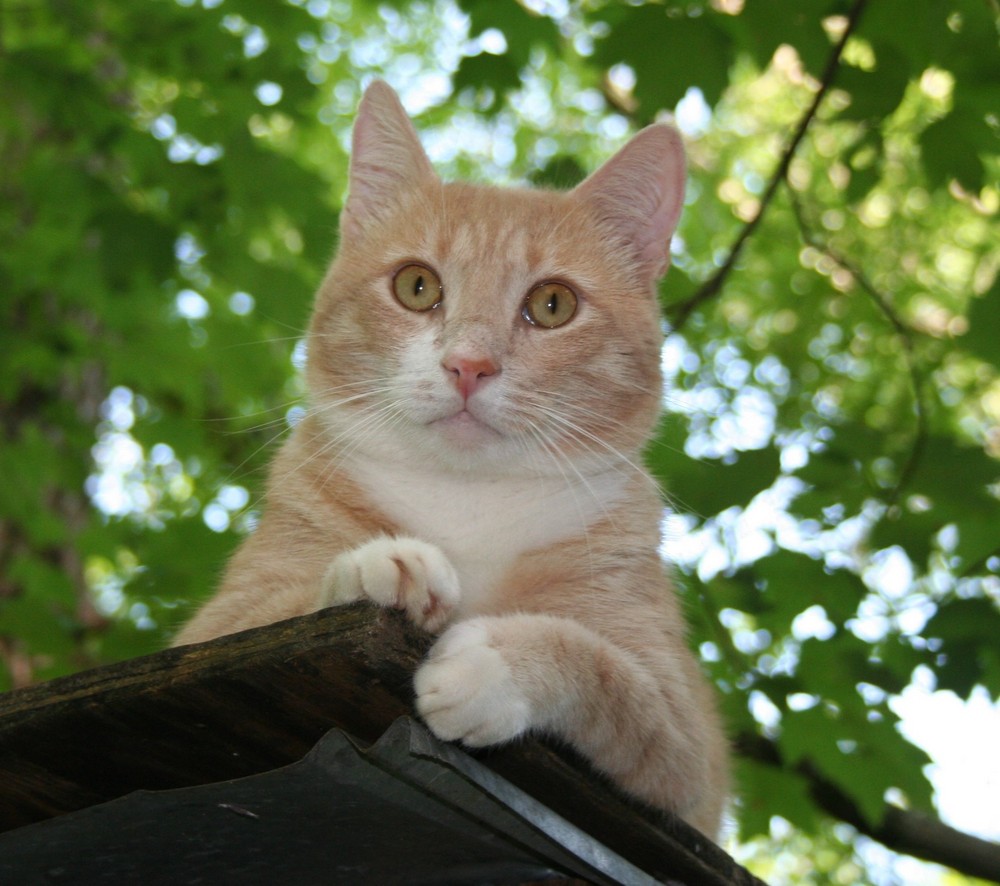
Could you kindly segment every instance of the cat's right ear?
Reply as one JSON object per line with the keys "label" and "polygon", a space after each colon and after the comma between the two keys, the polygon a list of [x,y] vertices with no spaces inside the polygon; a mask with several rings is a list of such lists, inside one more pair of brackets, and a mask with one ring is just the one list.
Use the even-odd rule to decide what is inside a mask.
{"label": "cat's right ear", "polygon": [[616,154],[572,192],[593,207],[598,217],[633,253],[643,274],[654,281],[666,271],[670,257],[670,241],[675,231],[683,204],[685,181],[685,161],[682,140],[676,129],[665,124],[654,124],[640,131]]}
{"label": "cat's right ear", "polygon": [[383,81],[376,80],[366,90],[361,101],[353,131],[348,197],[341,214],[340,226],[342,238],[360,234],[377,224],[396,206],[401,195],[422,183],[437,178],[411,122],[394,90]]}

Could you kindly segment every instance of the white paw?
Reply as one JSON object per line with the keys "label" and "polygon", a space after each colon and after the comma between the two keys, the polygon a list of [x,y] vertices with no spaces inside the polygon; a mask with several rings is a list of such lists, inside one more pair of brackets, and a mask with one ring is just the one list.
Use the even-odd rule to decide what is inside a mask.
{"label": "white paw", "polygon": [[327,570],[323,580],[323,601],[325,605],[338,605],[366,598],[382,606],[404,609],[414,623],[432,632],[439,630],[447,621],[459,600],[459,584],[456,572],[447,558],[437,547],[419,540],[405,537],[380,537],[336,557]]}
{"label": "white paw", "polygon": [[460,740],[469,746],[483,746],[508,741],[524,733],[531,724],[531,702],[514,680],[509,666],[500,651],[489,644],[489,632],[480,620],[460,623],[449,629],[434,646],[427,662],[420,667],[415,675],[416,705],[418,711],[431,730],[442,740]]}

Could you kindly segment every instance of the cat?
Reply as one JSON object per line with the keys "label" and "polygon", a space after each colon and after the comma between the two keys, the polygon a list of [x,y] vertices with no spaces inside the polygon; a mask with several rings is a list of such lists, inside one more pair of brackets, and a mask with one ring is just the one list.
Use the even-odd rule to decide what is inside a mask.
{"label": "cat", "polygon": [[640,132],[588,179],[569,192],[444,183],[437,177],[397,96],[380,80],[365,90],[355,122],[347,200],[341,216],[339,250],[319,289],[307,338],[306,380],[310,406],[273,461],[261,521],[232,558],[219,591],[175,637],[178,646],[361,599],[404,610],[416,624],[439,637],[415,675],[416,709],[436,736],[475,747],[510,741],[532,730],[566,740],[630,795],[677,814],[710,836],[717,834],[727,789],[727,748],[709,684],[687,646],[680,605],[658,554],[661,496],[639,460],[661,409],[661,329],[656,295],[682,205],[686,166],[680,136],[666,124],[653,125]]}

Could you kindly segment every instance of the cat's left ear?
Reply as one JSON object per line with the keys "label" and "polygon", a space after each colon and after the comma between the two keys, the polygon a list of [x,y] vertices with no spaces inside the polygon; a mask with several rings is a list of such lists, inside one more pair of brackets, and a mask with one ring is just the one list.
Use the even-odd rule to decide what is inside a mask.
{"label": "cat's left ear", "polygon": [[384,82],[376,80],[367,88],[360,103],[353,131],[348,198],[341,215],[340,225],[342,236],[361,232],[376,224],[394,209],[403,193],[429,180],[436,180],[436,176],[411,122],[394,90]]}
{"label": "cat's left ear", "polygon": [[643,273],[653,280],[658,279],[667,269],[670,257],[669,244],[678,223],[683,203],[685,180],[685,162],[683,145],[678,131],[667,124],[655,124],[640,131],[617,153],[575,189],[572,193],[593,207],[610,232],[632,248]]}

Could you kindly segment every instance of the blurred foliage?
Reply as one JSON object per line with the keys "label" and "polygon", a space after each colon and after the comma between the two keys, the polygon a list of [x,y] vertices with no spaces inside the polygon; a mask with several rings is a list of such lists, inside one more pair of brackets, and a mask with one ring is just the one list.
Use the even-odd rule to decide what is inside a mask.
{"label": "blurred foliage", "polygon": [[[364,79],[382,75],[401,91],[439,168],[451,176],[569,186],[641,125],[674,110],[689,139],[690,197],[662,295],[667,319],[668,415],[648,457],[677,507],[665,547],[678,563],[699,649],[721,690],[730,727],[741,748],[765,737],[772,756],[740,758],[738,815],[743,838],[770,834],[776,815],[818,840],[829,830],[811,787],[818,773],[876,827],[890,800],[907,808],[932,810],[924,754],[901,737],[891,702],[917,669],[965,698],[976,684],[1000,695],[1000,236],[1000,63],[995,6],[981,0],[730,0],[648,3],[461,0],[449,3],[276,0],[7,0],[0,9],[0,619],[0,689],[157,649],[193,602],[208,596],[226,555],[253,523],[263,468],[299,403],[298,342],[333,242],[346,173],[346,136]],[[853,870],[850,856],[837,855],[829,870]]]}

